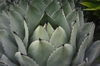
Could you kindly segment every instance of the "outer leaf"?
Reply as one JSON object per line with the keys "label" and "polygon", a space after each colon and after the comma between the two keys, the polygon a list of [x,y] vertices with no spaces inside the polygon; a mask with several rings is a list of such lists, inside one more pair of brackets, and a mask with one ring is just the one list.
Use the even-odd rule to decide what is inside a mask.
{"label": "outer leaf", "polygon": [[34,40],[43,39],[49,41],[49,36],[45,29],[41,26],[38,26],[35,30],[30,40],[31,40],[32,43]]}
{"label": "outer leaf", "polygon": [[25,15],[25,10],[24,10],[20,7],[16,5],[11,5],[10,8],[11,6],[10,10],[12,11],[16,11],[20,14],[21,14],[22,17],[26,16]]}
{"label": "outer leaf", "polygon": [[7,29],[9,28],[2,23],[0,23],[0,29]]}
{"label": "outer leaf", "polygon": [[24,21],[24,25],[25,31],[25,36],[23,41],[25,45],[26,49],[28,47],[28,43],[29,37],[29,32],[27,23]]}
{"label": "outer leaf", "polygon": [[62,27],[60,27],[56,28],[56,29],[52,35],[50,41],[51,44],[52,42],[52,45],[56,48],[64,44],[69,40],[66,39],[68,39],[66,35],[66,33]]}
{"label": "outer leaf", "polygon": [[73,47],[76,52],[76,39],[77,35],[76,37],[77,33],[77,29],[78,29],[77,25],[78,27],[77,23],[75,23],[72,28],[71,38],[70,39],[70,43]]}
{"label": "outer leaf", "polygon": [[[60,9],[60,6],[56,0],[53,0],[46,8],[46,10],[47,14],[51,15],[55,12]],[[53,8],[52,9],[52,7],[53,7]]]}
{"label": "outer leaf", "polygon": [[10,22],[10,24],[11,30],[16,32],[20,37],[22,40],[24,37],[24,25],[22,16],[17,12],[9,12]]}
{"label": "outer leaf", "polygon": [[40,0],[32,0],[31,4],[34,6],[35,6],[41,10],[43,12],[45,9],[45,4]]}
{"label": "outer leaf", "polygon": [[70,0],[69,1],[69,2],[72,9],[73,11],[75,9],[75,5],[74,1],[71,1],[70,3]]}
{"label": "outer leaf", "polygon": [[46,66],[47,60],[49,56],[54,49],[54,48],[51,44],[44,40],[40,40],[42,39],[38,40],[37,40],[31,43],[31,45],[29,47],[28,53],[30,57],[36,61],[39,65],[40,66]]}
{"label": "outer leaf", "polygon": [[3,48],[6,55],[10,60],[16,62],[14,55],[17,50],[17,47],[14,45],[16,44],[11,38],[8,34],[8,32],[6,30],[2,29],[1,31],[0,29],[0,37]]}
{"label": "outer leaf", "polygon": [[58,26],[56,22],[53,20],[55,19],[53,19],[45,12],[38,24],[37,26],[38,28],[38,25],[43,25],[47,22],[49,22],[52,26],[54,29]]}
{"label": "outer leaf", "polygon": [[56,21],[59,26],[61,26],[66,32],[69,40],[70,32],[71,32],[70,29],[68,22],[66,20],[63,10],[59,10],[53,14],[52,15],[51,17]]}
{"label": "outer leaf", "polygon": [[[4,63],[4,66],[6,65],[7,66],[17,66],[17,65],[13,63],[4,55],[2,55],[1,59],[0,57],[0,62]],[[0,66],[1,66],[1,65],[0,64]]]}
{"label": "outer leaf", "polygon": [[89,42],[88,46],[89,48],[93,40],[93,37],[95,28],[95,24],[93,22],[91,26],[91,27],[89,31],[90,31],[89,34]]}
{"label": "outer leaf", "polygon": [[47,66],[70,66],[73,55],[73,47],[69,44],[65,44],[65,45],[58,48],[51,54],[47,62]]}
{"label": "outer leaf", "polygon": [[84,40],[80,46],[80,47],[76,56],[74,60],[73,66],[75,66],[80,63],[84,60],[85,51],[88,45],[89,39],[89,35],[87,35]]}
{"label": "outer leaf", "polygon": [[7,66],[7,65],[1,62],[0,61],[0,66]]}
{"label": "outer leaf", "polygon": [[18,51],[19,51],[24,54],[26,55],[27,54],[24,44],[20,38],[15,32],[14,35],[16,42],[18,46]]}
{"label": "outer leaf", "polygon": [[100,51],[100,41],[97,41],[87,50],[86,55],[86,56],[88,59],[89,60],[88,65],[89,66],[94,60],[95,59],[97,58],[98,54],[100,54],[99,49]]}
{"label": "outer leaf", "polygon": [[[72,9],[68,1],[67,3],[65,3],[62,7],[64,11],[65,15],[66,16],[73,11],[72,10]],[[63,1],[64,0],[62,0],[62,1]]]}
{"label": "outer leaf", "polygon": [[42,16],[42,14],[40,10],[35,7],[34,7],[31,5],[29,5],[28,10],[26,14],[27,24],[28,22],[29,32],[31,36],[35,28],[39,22]]}
{"label": "outer leaf", "polygon": [[50,38],[51,38],[52,33],[53,35],[54,30],[52,26],[48,23],[47,22],[44,26],[44,27],[46,30]]}
{"label": "outer leaf", "polygon": [[[83,27],[80,32],[80,35],[77,46],[78,46],[78,49],[82,43],[82,42],[84,39],[86,34],[88,34],[89,32],[92,33],[90,31],[93,23],[85,23]],[[78,33],[78,35],[77,38],[79,35]],[[92,39],[91,37],[90,39]],[[91,35],[92,35],[93,34],[91,34]],[[89,35],[90,35],[90,34],[89,34]]]}
{"label": "outer leaf", "polygon": [[80,27],[83,27],[84,25],[84,17],[83,13],[81,9],[79,9],[78,14],[79,12],[79,17]]}
{"label": "outer leaf", "polygon": [[22,54],[19,52],[18,51],[15,55],[16,58],[20,64],[20,66],[39,66],[34,60],[27,56]]}
{"label": "outer leaf", "polygon": [[20,0],[19,7],[20,7],[24,10],[26,11],[27,10],[27,6],[28,6],[27,2]]}
{"label": "outer leaf", "polygon": [[71,23],[75,21],[77,17],[76,15],[76,11],[75,10],[73,11],[66,16],[66,20],[67,19],[70,26],[71,26]]}
{"label": "outer leaf", "polygon": [[53,0],[41,0],[47,5]]}
{"label": "outer leaf", "polygon": [[10,22],[8,16],[5,12],[1,13],[0,14],[0,23],[4,24],[6,27],[9,27]]}
{"label": "outer leaf", "polygon": [[88,61],[87,63],[87,61],[84,61],[77,66],[87,66]]}

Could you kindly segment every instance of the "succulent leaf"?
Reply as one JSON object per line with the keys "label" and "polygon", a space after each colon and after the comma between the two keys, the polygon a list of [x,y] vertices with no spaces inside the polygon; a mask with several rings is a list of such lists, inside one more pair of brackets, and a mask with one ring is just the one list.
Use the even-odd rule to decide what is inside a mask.
{"label": "succulent leaf", "polygon": [[40,9],[41,12],[44,12],[46,5],[40,0],[32,0],[31,4],[34,6],[35,6]]}
{"label": "succulent leaf", "polygon": [[53,52],[54,48],[51,43],[48,42],[44,40],[39,39],[41,40],[37,40],[31,43],[30,47],[29,45],[28,53],[30,57],[36,61],[39,65],[40,66],[46,66],[47,60],[47,59],[52,52]]}
{"label": "succulent leaf", "polygon": [[73,58],[73,47],[69,44],[65,44],[65,45],[60,47],[55,50],[54,51],[50,56],[47,62],[47,66],[70,66],[72,58]]}
{"label": "succulent leaf", "polygon": [[14,32],[14,37],[16,41],[18,47],[18,51],[26,55],[27,55],[27,54],[24,43],[22,41],[18,35]]}
{"label": "succulent leaf", "polygon": [[77,66],[87,66],[87,63],[89,62],[85,61],[81,63]]}
{"label": "succulent leaf", "polygon": [[48,23],[47,22],[44,26],[44,27],[46,30],[50,38],[51,38],[52,33],[53,35],[54,30],[52,26]]}
{"label": "succulent leaf", "polygon": [[66,18],[67,20],[70,26],[71,26],[71,23],[75,21],[77,17],[76,16],[76,10],[75,10],[71,12],[66,16]]}
{"label": "succulent leaf", "polygon": [[47,5],[53,0],[41,0]]}
{"label": "succulent leaf", "polygon": [[62,7],[64,11],[65,15],[66,16],[73,11],[72,10],[72,9],[68,1],[67,3],[65,3]]}
{"label": "succulent leaf", "polygon": [[56,21],[59,26],[60,26],[65,30],[69,40],[70,32],[71,32],[70,29],[69,25],[65,17],[64,13],[62,9],[59,10],[51,15],[52,18]]}
{"label": "succulent leaf", "polygon": [[38,26],[35,30],[30,40],[32,40],[30,42],[40,39],[43,39],[49,41],[49,36],[47,32],[42,26]]}
{"label": "succulent leaf", "polygon": [[24,1],[20,0],[19,7],[20,7],[24,10],[26,11],[27,9],[28,4]]}
{"label": "succulent leaf", "polygon": [[17,65],[13,63],[4,55],[2,55],[1,59],[0,57],[0,62],[4,63],[5,65],[3,66],[7,65],[5,66],[17,66]]}
{"label": "succulent leaf", "polygon": [[0,29],[0,37],[1,41],[4,51],[5,55],[11,60],[15,62],[16,62],[14,55],[16,51],[17,53],[17,46],[16,48],[15,43],[11,38],[6,30],[2,29]]}
{"label": "succulent leaf", "polygon": [[20,13],[20,15],[24,17],[25,15],[25,10],[24,10],[20,7],[19,7],[16,5],[11,5],[10,8],[11,6],[10,10],[13,11],[18,11],[16,12]]}
{"label": "succulent leaf", "polygon": [[42,15],[41,11],[37,8],[32,6],[33,5],[29,5],[28,10],[26,14],[26,18],[28,25],[29,29],[29,33],[31,36],[34,30],[35,30],[35,28],[39,22],[40,18],[41,20]]}
{"label": "succulent leaf", "polygon": [[70,43],[76,52],[76,47],[77,49],[76,44],[77,31],[78,27],[77,23],[75,23],[72,28],[72,31],[70,39]]}
{"label": "succulent leaf", "polygon": [[73,66],[75,66],[80,63],[84,60],[85,51],[88,45],[89,39],[89,35],[87,33],[87,35],[80,46],[80,47],[74,60]]}
{"label": "succulent leaf", "polygon": [[23,19],[19,13],[17,12],[9,12],[10,22],[10,26],[11,30],[16,32],[20,37],[22,40],[24,37],[24,26]]}
{"label": "succulent leaf", "polygon": [[97,57],[100,53],[99,51],[100,49],[100,41],[97,41],[87,50],[86,54],[86,58],[87,57],[89,61],[88,62],[88,66],[92,64],[91,63],[97,58],[96,55]]}
{"label": "succulent leaf", "polygon": [[[55,12],[60,9],[60,5],[55,1],[57,0],[53,0],[46,8],[46,10],[47,14],[51,15]],[[53,7],[53,8],[52,9],[52,7]]]}
{"label": "succulent leaf", "polygon": [[20,66],[39,66],[34,60],[27,56],[19,52],[16,52],[15,56],[16,58],[20,64]]}
{"label": "succulent leaf", "polygon": [[55,48],[56,48],[66,43],[68,38],[67,37],[66,33],[63,28],[59,26],[59,28],[58,26],[52,35],[50,39],[50,41]]}
{"label": "succulent leaf", "polygon": [[28,48],[28,44],[29,36],[29,32],[27,23],[24,21],[24,25],[25,31],[25,36],[23,40],[23,44],[24,43],[26,48]]}
{"label": "succulent leaf", "polygon": [[9,27],[9,23],[10,23],[8,16],[5,12],[1,13],[0,14],[0,23],[1,23],[7,27]]}

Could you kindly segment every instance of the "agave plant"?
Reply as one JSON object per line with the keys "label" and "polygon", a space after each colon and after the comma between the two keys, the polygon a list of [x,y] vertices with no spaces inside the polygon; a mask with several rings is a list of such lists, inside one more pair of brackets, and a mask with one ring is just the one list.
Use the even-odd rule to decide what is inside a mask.
{"label": "agave plant", "polygon": [[96,59],[100,53],[99,51],[100,49],[100,41],[92,42],[94,30],[95,26],[94,23],[84,23],[83,14],[82,10],[80,9],[75,9],[74,1],[58,0],[33,0],[29,2],[28,3],[19,1],[21,2],[18,4],[14,4],[10,5],[10,8],[8,12],[2,11],[4,12],[0,13],[0,40],[1,38],[0,45],[0,65],[3,66],[90,66]]}

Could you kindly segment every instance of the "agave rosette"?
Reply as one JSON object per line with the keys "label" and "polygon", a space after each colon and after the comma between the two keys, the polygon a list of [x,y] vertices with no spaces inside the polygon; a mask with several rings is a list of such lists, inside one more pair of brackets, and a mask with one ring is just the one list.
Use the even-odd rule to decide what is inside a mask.
{"label": "agave rosette", "polygon": [[28,4],[25,2],[20,2],[19,4],[15,4],[11,5],[9,11],[5,13],[4,10],[1,14],[0,12],[0,37],[1,41],[0,46],[0,58],[1,56],[0,63],[1,65],[10,66],[90,66],[97,57],[98,57],[100,48],[100,41],[92,42],[94,30],[95,26],[94,23],[84,23],[83,14],[83,12],[79,9],[76,10],[75,7],[74,2],[72,1],[69,2],[65,0],[60,1],[54,0],[33,0],[28,3]]}

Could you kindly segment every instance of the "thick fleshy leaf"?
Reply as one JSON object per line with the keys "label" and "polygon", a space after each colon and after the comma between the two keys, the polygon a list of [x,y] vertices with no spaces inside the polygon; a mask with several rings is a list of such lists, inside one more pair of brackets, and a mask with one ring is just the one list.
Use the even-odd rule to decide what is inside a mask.
{"label": "thick fleshy leaf", "polygon": [[47,22],[44,26],[44,27],[46,30],[49,36],[50,38],[52,34],[53,34],[54,30],[52,26],[48,23]]}
{"label": "thick fleshy leaf", "polygon": [[65,3],[62,7],[64,11],[66,17],[69,13],[73,12],[72,11],[71,7],[68,1],[67,3]]}
{"label": "thick fleshy leaf", "polygon": [[75,52],[76,50],[76,45],[77,41],[76,43],[77,31],[78,28],[77,25],[78,27],[77,23],[75,23],[72,28],[72,31],[70,40],[70,44],[73,46],[74,50]]}
{"label": "thick fleshy leaf", "polygon": [[73,66],[75,66],[80,63],[84,60],[85,51],[88,45],[89,39],[89,35],[87,33],[87,35],[80,46],[80,47],[76,56],[73,63]]}
{"label": "thick fleshy leaf", "polygon": [[3,13],[0,13],[0,23],[4,24],[6,27],[9,27],[10,22],[8,16],[5,12],[1,12]]}
{"label": "thick fleshy leaf", "polygon": [[48,22],[49,22],[54,29],[58,26],[56,22],[45,12],[41,19],[40,20],[37,26],[36,27],[40,26],[38,25],[43,25]]}
{"label": "thick fleshy leaf", "polygon": [[39,10],[40,8],[41,13],[42,12],[44,11],[46,6],[45,5],[41,0],[32,0],[31,4],[34,6],[36,6]]}
{"label": "thick fleshy leaf", "polygon": [[89,33],[89,42],[88,46],[89,48],[93,40],[94,35],[95,25],[96,24],[92,23]]}
{"label": "thick fleshy leaf", "polygon": [[[78,48],[79,48],[82,43],[82,42],[84,39],[85,35],[89,33],[90,37],[91,36],[93,35],[91,34],[90,33],[94,32],[92,31],[93,32],[90,31],[93,23],[85,23],[83,27],[80,31],[78,35],[76,36],[78,37],[79,36],[79,39],[77,44]],[[93,25],[93,28],[92,29],[95,27]],[[93,39],[91,38],[90,38],[91,40]],[[78,29],[78,31],[79,31],[79,30]],[[79,35],[80,34],[80,37]]]}
{"label": "thick fleshy leaf", "polygon": [[0,29],[7,29],[9,28],[2,23],[0,23]]}
{"label": "thick fleshy leaf", "polygon": [[46,66],[47,62],[47,60],[49,56],[52,52],[54,49],[54,48],[51,44],[44,40],[40,40],[42,39],[38,40],[37,40],[31,43],[30,47],[29,45],[28,53],[30,57],[36,61],[39,65],[40,66]]}
{"label": "thick fleshy leaf", "polygon": [[25,31],[25,36],[23,42],[24,43],[26,48],[28,47],[28,43],[29,37],[29,32],[27,23],[24,21],[24,25]]}
{"label": "thick fleshy leaf", "polygon": [[[0,62],[4,63],[5,65],[3,66],[7,65],[8,66],[18,66],[12,62],[4,55],[2,55],[1,59],[0,57]],[[0,64],[0,66],[1,66],[1,65]]]}
{"label": "thick fleshy leaf", "polygon": [[69,44],[65,44],[65,45],[58,48],[51,54],[47,62],[47,66],[70,66],[73,56],[74,51],[72,46]]}
{"label": "thick fleshy leaf", "polygon": [[42,16],[42,14],[40,10],[35,7],[34,7],[31,5],[29,5],[28,10],[26,14],[26,19],[28,24],[29,30],[29,32],[30,36],[31,36],[33,32],[35,29],[35,28],[39,22]]}
{"label": "thick fleshy leaf", "polygon": [[16,58],[20,64],[20,66],[39,66],[34,60],[27,56],[19,52],[16,52],[15,56]]}
{"label": "thick fleshy leaf", "polygon": [[[73,11],[75,9],[75,5],[74,1],[72,1],[70,2],[69,2],[72,9]],[[70,1],[70,0],[69,0],[69,1]]]}
{"label": "thick fleshy leaf", "polygon": [[24,10],[20,7],[16,5],[11,5],[10,8],[11,6],[10,10],[12,11],[16,11],[20,14],[21,14],[22,17],[26,16],[25,15],[25,10]]}
{"label": "thick fleshy leaf", "polygon": [[0,62],[0,66],[9,66],[4,63]]}
{"label": "thick fleshy leaf", "polygon": [[76,15],[76,11],[75,10],[73,11],[66,16],[66,18],[70,26],[71,26],[71,23],[75,21],[77,17]]}
{"label": "thick fleshy leaf", "polygon": [[57,12],[53,13],[51,17],[56,21],[59,26],[61,26],[66,32],[69,40],[70,32],[71,32],[68,22],[66,20],[64,13],[62,9],[58,10]]}
{"label": "thick fleshy leaf", "polygon": [[20,37],[22,40],[24,37],[24,25],[22,16],[17,12],[9,12],[10,22],[10,26],[11,30],[16,32]]}
{"label": "thick fleshy leaf", "polygon": [[53,0],[41,0],[47,5]]}
{"label": "thick fleshy leaf", "polygon": [[82,31],[81,34],[80,39],[78,45],[79,47],[80,45],[80,44],[82,41],[85,35],[85,34],[89,33],[89,42],[88,46],[89,48],[91,44],[93,39],[94,32],[95,28],[95,24],[93,23],[86,23],[83,27],[81,31]]}
{"label": "thick fleshy leaf", "polygon": [[84,61],[77,66],[87,66],[88,61],[87,63],[87,61]]}
{"label": "thick fleshy leaf", "polygon": [[51,15],[55,12],[60,9],[60,6],[56,0],[53,0],[46,8],[46,10],[47,14]]}
{"label": "thick fleshy leaf", "polygon": [[60,0],[58,1],[62,3],[60,4],[64,4],[62,5],[67,4],[65,3],[69,1],[67,0]]}
{"label": "thick fleshy leaf", "polygon": [[19,7],[20,7],[24,10],[26,11],[27,10],[27,6],[28,6],[27,2],[20,0]]}
{"label": "thick fleshy leaf", "polygon": [[100,41],[95,41],[97,42],[93,43],[93,45],[88,49],[86,53],[86,57],[87,57],[89,61],[88,62],[88,66],[90,66],[90,65],[94,60],[95,59],[97,58],[100,53]]}
{"label": "thick fleshy leaf", "polygon": [[68,41],[67,38],[68,40],[66,33],[63,28],[59,26],[59,28],[58,26],[52,35],[50,39],[50,43],[52,43],[52,45],[56,48],[64,44]]}
{"label": "thick fleshy leaf", "polygon": [[27,55],[27,54],[24,43],[22,41],[18,35],[14,32],[13,34],[16,41],[18,47],[18,51],[19,51],[24,54]]}
{"label": "thick fleshy leaf", "polygon": [[84,17],[83,12],[80,8],[78,12],[79,13],[79,17],[80,27],[83,27],[84,25]]}
{"label": "thick fleshy leaf", "polygon": [[43,39],[49,41],[49,36],[47,32],[42,26],[38,26],[35,30],[30,40],[30,42],[33,42],[34,40]]}
{"label": "thick fleshy leaf", "polygon": [[10,36],[9,36],[7,31],[3,29],[1,30],[0,28],[0,37],[3,48],[4,51],[7,57],[12,61],[16,62],[14,55],[16,51],[17,53],[17,47],[15,45],[16,43],[12,40]]}

